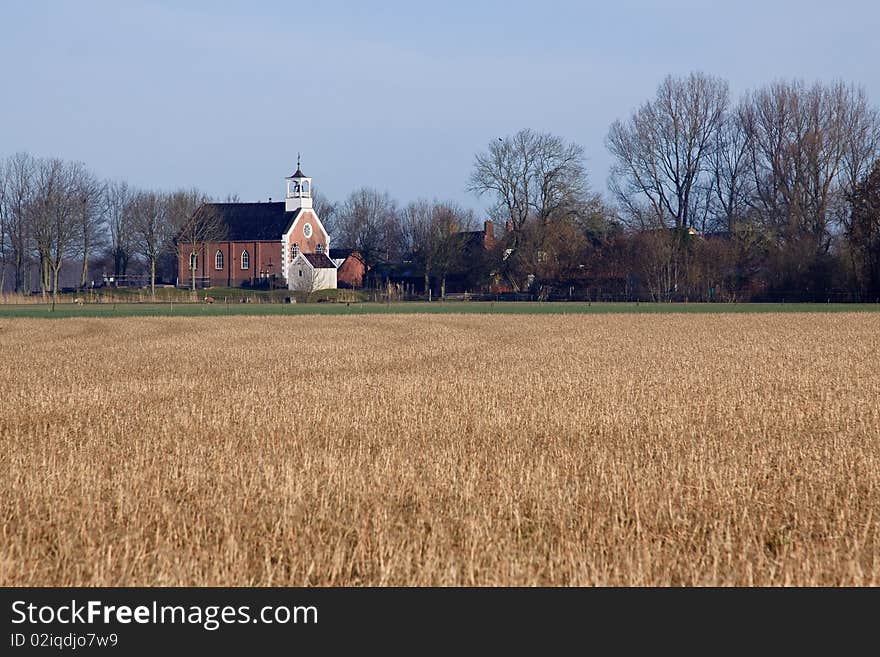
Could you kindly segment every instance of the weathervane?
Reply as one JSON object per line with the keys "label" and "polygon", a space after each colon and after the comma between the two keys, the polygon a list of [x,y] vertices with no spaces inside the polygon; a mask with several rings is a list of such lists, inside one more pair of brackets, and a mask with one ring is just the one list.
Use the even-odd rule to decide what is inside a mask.
{"label": "weathervane", "polygon": [[300,170],[301,167],[300,162],[301,156],[300,158],[300,154],[298,151],[297,162],[297,170]]}

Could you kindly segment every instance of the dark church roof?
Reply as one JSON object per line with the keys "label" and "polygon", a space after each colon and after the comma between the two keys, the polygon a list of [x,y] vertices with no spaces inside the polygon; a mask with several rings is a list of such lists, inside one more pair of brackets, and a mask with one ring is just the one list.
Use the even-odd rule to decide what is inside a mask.
{"label": "dark church roof", "polygon": [[288,178],[306,178],[306,177],[302,172],[299,166],[298,167],[294,174]]}
{"label": "dark church roof", "polygon": [[357,250],[353,249],[341,249],[333,248],[329,250],[329,256],[332,260],[341,259],[343,260],[353,256],[359,259],[363,259]]}
{"label": "dark church roof", "polygon": [[247,241],[280,240],[282,236],[290,227],[300,211],[285,212],[285,202],[267,202],[265,203],[210,203],[202,206],[201,212],[215,212],[219,213],[225,226],[225,232],[224,239],[231,241]]}
{"label": "dark church roof", "polygon": [[302,254],[305,259],[315,268],[336,268],[335,264],[328,258],[328,256],[322,253],[310,253],[308,254]]}

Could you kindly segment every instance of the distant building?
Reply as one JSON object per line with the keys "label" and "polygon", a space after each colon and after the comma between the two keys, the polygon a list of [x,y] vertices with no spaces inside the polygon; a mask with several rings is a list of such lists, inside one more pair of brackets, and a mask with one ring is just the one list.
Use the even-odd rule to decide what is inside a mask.
{"label": "distant building", "polygon": [[332,249],[329,256],[337,268],[337,283],[339,287],[353,288],[356,289],[363,287],[367,268],[364,259],[358,251],[337,249]]}
{"label": "distant building", "polygon": [[[319,269],[326,269],[327,255],[330,249],[330,237],[313,208],[312,201],[312,178],[303,175],[298,161],[295,173],[285,178],[286,197],[284,202],[246,203],[206,203],[196,211],[218,213],[223,227],[223,239],[192,245],[178,245],[178,285],[190,285],[194,277],[198,287],[216,286],[247,287],[267,286],[289,287],[290,264],[300,255],[323,255]],[[319,277],[322,285],[336,288],[335,265],[333,274],[322,272]]]}
{"label": "distant building", "polygon": [[490,220],[485,220],[483,226],[483,230],[471,231],[466,231],[459,233],[464,242],[463,249],[472,251],[483,250],[488,250],[494,248],[497,243],[494,230],[494,222]]}
{"label": "distant building", "polygon": [[[461,231],[448,236],[456,253],[450,268],[445,273],[445,293],[477,293],[491,291],[488,283],[494,275],[491,269],[492,252],[507,237],[503,234],[501,240],[496,237],[494,224],[490,219],[484,222],[482,230]],[[429,291],[425,287],[424,265],[419,262],[417,257],[411,255],[399,262],[380,262],[366,272],[365,282],[370,288],[384,289],[390,286],[399,289],[406,295],[428,295]],[[428,284],[434,297],[439,297],[443,292],[443,278],[435,268],[430,274]]]}
{"label": "distant building", "polygon": [[326,289],[337,289],[337,268],[325,253],[300,253],[290,264],[288,270],[288,288],[293,291],[310,292]]}

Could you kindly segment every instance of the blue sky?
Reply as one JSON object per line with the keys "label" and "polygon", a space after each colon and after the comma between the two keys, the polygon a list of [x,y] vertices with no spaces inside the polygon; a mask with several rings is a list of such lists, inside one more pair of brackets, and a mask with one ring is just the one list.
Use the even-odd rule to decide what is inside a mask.
{"label": "blue sky", "polygon": [[555,133],[586,147],[592,185],[604,193],[610,160],[603,143],[609,124],[652,95],[663,76],[700,70],[727,78],[734,95],[773,80],[796,77],[809,81],[841,78],[863,85],[874,103],[880,105],[880,4],[866,1],[806,2],[723,2],[620,0],[605,3],[544,1],[348,2],[225,2],[162,0],[76,1],[2,0],[0,7],[0,157],[20,150],[84,161],[99,175],[151,188],[196,186],[217,197],[236,192],[246,201],[282,196],[282,178],[294,169],[297,151],[303,152],[303,168],[323,193],[337,201],[362,184],[376,187],[403,202],[419,197],[454,199],[477,209],[486,205],[464,190],[474,155],[493,139],[526,127]]}

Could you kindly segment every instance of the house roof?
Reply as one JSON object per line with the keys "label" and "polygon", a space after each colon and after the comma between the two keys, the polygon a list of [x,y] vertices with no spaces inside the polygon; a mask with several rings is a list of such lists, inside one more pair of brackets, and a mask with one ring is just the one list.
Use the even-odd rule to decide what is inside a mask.
{"label": "house roof", "polygon": [[300,254],[315,268],[336,268],[336,266],[325,253],[309,253],[307,254]]}
{"label": "house roof", "polygon": [[329,257],[333,260],[340,260],[344,261],[350,257],[354,257],[362,261],[363,259],[359,252],[353,249],[338,249],[334,248],[329,250]]}
{"label": "house roof", "polygon": [[486,235],[485,231],[480,230],[478,231],[464,231],[457,233],[457,235],[461,241],[459,246],[462,248],[482,247],[485,241]]}
{"label": "house roof", "polygon": [[423,275],[419,268],[412,261],[405,261],[398,263],[387,262],[377,263],[370,271],[370,276],[377,278],[390,278],[394,279],[415,278],[421,279]]}
{"label": "house roof", "polygon": [[218,212],[225,227],[224,240],[235,241],[279,240],[292,224],[301,209],[291,212],[286,211],[284,202],[258,203],[212,203],[204,204],[200,211],[205,212]]}

